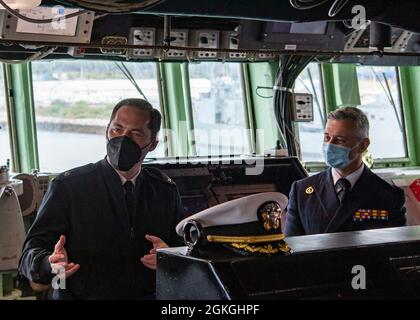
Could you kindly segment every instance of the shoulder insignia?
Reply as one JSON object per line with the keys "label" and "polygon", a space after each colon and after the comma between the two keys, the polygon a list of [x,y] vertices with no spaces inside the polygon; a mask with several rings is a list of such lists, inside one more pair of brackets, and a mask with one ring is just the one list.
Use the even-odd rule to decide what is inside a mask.
{"label": "shoulder insignia", "polygon": [[[156,168],[152,168],[148,167],[147,170],[145,170],[148,174],[149,176],[162,182],[167,183],[172,185],[176,185],[174,181],[170,178],[163,172]],[[144,169],[146,169],[145,167]]]}
{"label": "shoulder insignia", "polygon": [[54,179],[58,181],[61,180],[66,180],[66,179],[84,175],[87,174],[88,174],[95,170],[95,164],[89,164],[84,166],[83,166],[66,171],[58,175],[58,176]]}
{"label": "shoulder insignia", "polygon": [[163,173],[162,172],[162,177],[165,182],[172,185],[176,185],[174,181],[169,177],[165,174]]}

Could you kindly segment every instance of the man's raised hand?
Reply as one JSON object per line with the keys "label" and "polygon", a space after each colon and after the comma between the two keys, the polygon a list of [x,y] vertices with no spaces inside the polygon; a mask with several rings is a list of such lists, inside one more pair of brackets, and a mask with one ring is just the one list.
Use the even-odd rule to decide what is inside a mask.
{"label": "man's raised hand", "polygon": [[48,260],[49,260],[51,267],[54,272],[60,268],[64,268],[65,272],[65,277],[67,278],[73,275],[80,268],[79,264],[72,263],[68,263],[67,253],[64,246],[66,241],[65,235],[61,235],[59,241],[56,243],[53,254],[49,256]]}
{"label": "man's raised hand", "polygon": [[156,252],[157,254],[157,249],[164,248],[168,247],[168,246],[164,241],[159,238],[155,236],[150,235],[146,235],[145,238],[153,244],[153,247],[148,254],[144,256],[140,259],[143,264],[147,267],[153,270],[156,270],[157,260]]}

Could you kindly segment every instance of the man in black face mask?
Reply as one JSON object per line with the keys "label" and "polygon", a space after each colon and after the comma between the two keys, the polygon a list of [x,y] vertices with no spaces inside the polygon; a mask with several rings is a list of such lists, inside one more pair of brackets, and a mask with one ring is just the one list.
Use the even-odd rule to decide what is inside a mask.
{"label": "man in black face mask", "polygon": [[20,264],[20,272],[31,281],[34,286],[54,284],[54,269],[65,279],[55,288],[53,297],[57,299],[136,299],[153,298],[155,284],[156,250],[171,245],[177,245],[179,240],[175,231],[175,226],[183,217],[183,210],[176,186],[169,178],[156,169],[142,167],[142,163],[147,153],[154,150],[158,143],[157,136],[161,122],[161,114],[146,101],[141,99],[127,99],[118,103],[114,108],[107,130],[107,157],[101,161],[68,171],[58,176],[51,184],[25,242]]}

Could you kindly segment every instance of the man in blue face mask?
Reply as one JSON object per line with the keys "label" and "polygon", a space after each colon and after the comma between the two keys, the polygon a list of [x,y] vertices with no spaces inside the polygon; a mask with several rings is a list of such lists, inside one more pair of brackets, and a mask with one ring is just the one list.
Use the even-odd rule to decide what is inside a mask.
{"label": "man in blue face mask", "polygon": [[403,190],[389,184],[376,175],[363,164],[362,157],[370,144],[369,135],[369,123],[367,117],[361,110],[351,107],[345,107],[329,114],[324,134],[323,154],[326,163],[330,168],[318,174],[296,182],[292,186],[286,217],[285,234],[291,236],[372,229],[377,228],[404,226],[406,221],[404,204],[405,198]]}

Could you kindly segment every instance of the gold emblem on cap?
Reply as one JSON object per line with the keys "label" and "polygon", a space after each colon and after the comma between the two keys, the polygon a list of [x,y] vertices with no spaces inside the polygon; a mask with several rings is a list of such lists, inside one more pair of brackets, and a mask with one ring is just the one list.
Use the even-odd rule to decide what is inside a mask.
{"label": "gold emblem on cap", "polygon": [[273,211],[271,212],[267,210],[268,211],[263,212],[262,216],[264,223],[264,228],[267,230],[280,228],[280,222],[281,212],[279,211]]}
{"label": "gold emblem on cap", "polygon": [[281,223],[280,219],[281,219],[282,210],[280,206],[277,202],[273,201],[269,201],[261,205],[258,209],[257,215],[261,218],[259,222],[262,222],[265,229],[266,230],[276,229],[280,229],[281,227]]}
{"label": "gold emblem on cap", "polygon": [[307,195],[313,194],[314,190],[315,189],[311,186],[307,188],[305,192],[307,193],[305,194],[309,194]]}
{"label": "gold emblem on cap", "polygon": [[231,246],[237,249],[241,249],[248,252],[253,253],[271,254],[275,254],[280,252],[289,253],[290,249],[286,243],[278,243],[273,245],[269,244],[262,246],[256,246],[245,244],[232,243]]}

